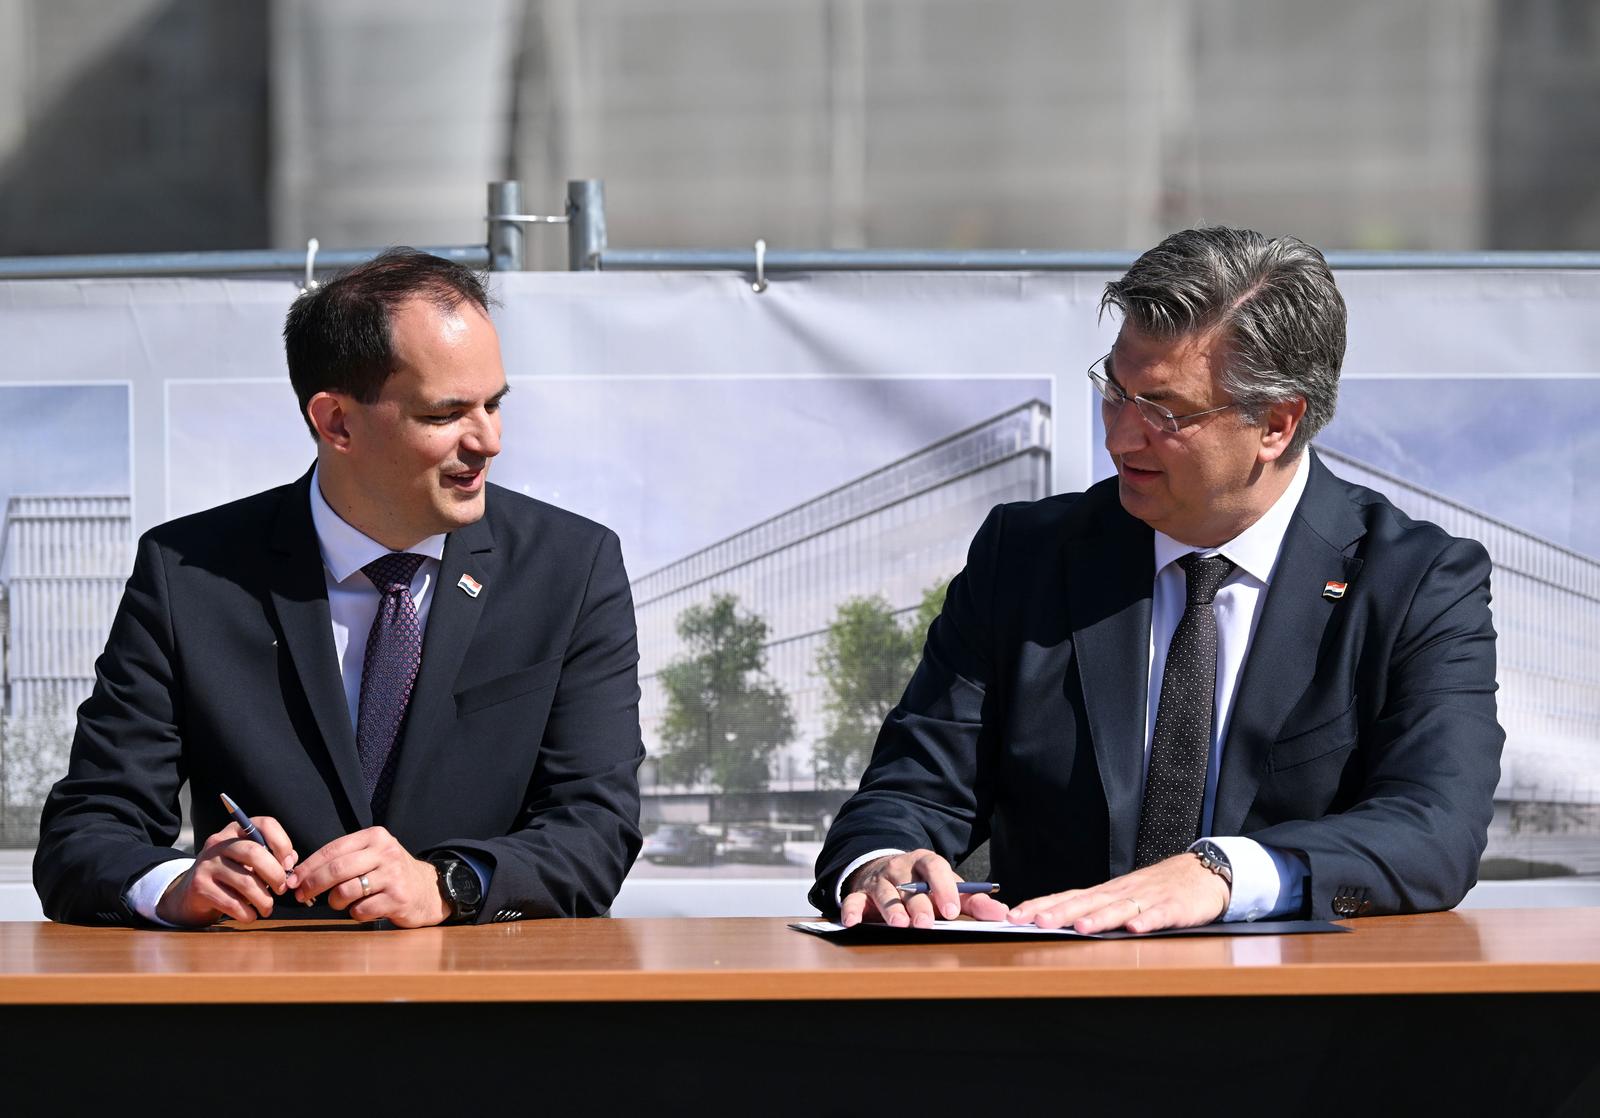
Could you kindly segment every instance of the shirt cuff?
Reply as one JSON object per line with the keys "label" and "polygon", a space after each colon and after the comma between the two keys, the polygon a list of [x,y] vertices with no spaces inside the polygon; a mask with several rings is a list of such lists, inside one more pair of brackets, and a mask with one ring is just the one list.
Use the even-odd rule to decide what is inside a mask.
{"label": "shirt cuff", "polygon": [[157,905],[171,883],[195,863],[195,858],[178,858],[161,863],[147,871],[130,886],[123,898],[135,912],[153,923],[166,927],[175,928],[180,926],[164,920],[156,914]]}
{"label": "shirt cuff", "polygon": [[836,907],[842,906],[842,886],[857,869],[871,861],[887,856],[892,856],[901,854],[906,852],[896,848],[886,848],[871,851],[857,858],[847,865],[843,871],[838,875],[833,892]]}
{"label": "shirt cuff", "polygon": [[1211,837],[1228,859],[1233,877],[1229,904],[1221,919],[1225,922],[1253,921],[1296,914],[1301,908],[1307,869],[1303,862],[1293,855],[1242,836]]}

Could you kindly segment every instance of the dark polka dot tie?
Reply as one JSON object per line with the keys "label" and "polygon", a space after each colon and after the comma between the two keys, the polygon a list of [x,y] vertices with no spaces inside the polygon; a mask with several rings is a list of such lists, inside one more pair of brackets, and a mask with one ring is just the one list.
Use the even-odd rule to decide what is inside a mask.
{"label": "dark polka dot tie", "polygon": [[1220,556],[1201,557],[1192,552],[1178,560],[1186,575],[1186,606],[1170,644],[1161,682],[1158,708],[1136,842],[1135,868],[1141,868],[1186,850],[1199,836],[1211,741],[1216,688],[1218,630],[1212,604],[1218,589],[1235,567],[1231,561]]}
{"label": "dark polka dot tie", "polygon": [[417,610],[409,589],[424,556],[408,553],[390,553],[361,568],[381,594],[378,611],[370,631],[364,656],[357,722],[357,746],[362,766],[365,789],[369,797],[375,823],[383,821],[393,781],[398,739],[420,665],[422,637]]}

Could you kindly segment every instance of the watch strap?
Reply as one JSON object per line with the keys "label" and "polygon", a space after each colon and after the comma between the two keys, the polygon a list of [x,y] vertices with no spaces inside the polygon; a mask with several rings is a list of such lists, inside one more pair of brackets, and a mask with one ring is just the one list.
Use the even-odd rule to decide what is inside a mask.
{"label": "watch strap", "polygon": [[1226,855],[1219,846],[1207,840],[1199,840],[1189,848],[1189,852],[1196,856],[1202,866],[1223,879],[1231,891],[1233,884],[1232,866]]}

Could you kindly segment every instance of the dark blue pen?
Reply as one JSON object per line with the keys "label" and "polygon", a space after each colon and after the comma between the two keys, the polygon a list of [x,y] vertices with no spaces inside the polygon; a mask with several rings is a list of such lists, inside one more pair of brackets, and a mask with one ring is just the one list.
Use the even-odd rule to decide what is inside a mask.
{"label": "dark blue pen", "polygon": [[[999,892],[1000,884],[987,882],[959,882],[956,887],[957,894],[993,894]],[[903,893],[917,895],[929,893],[929,886],[927,882],[918,881],[898,885],[897,889]]]}
{"label": "dark blue pen", "polygon": [[270,850],[270,846],[254,823],[225,792],[219,794],[224,807],[243,830],[244,836],[257,842]]}

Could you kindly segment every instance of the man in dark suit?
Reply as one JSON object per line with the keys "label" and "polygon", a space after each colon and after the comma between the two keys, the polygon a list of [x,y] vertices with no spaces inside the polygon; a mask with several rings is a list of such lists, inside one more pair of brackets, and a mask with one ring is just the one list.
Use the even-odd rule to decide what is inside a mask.
{"label": "man in dark suit", "polygon": [[[1175,234],[1141,257],[1102,297],[1124,320],[1113,352],[1090,368],[1118,475],[1083,492],[995,508],[977,535],[901,702],[888,717],[859,790],[839,813],[820,855],[812,902],[849,925],[866,918],[921,926],[958,913],[1091,932],[1119,928],[1140,932],[1226,920],[1398,913],[1450,908],[1471,888],[1485,843],[1504,735],[1496,721],[1494,633],[1489,612],[1489,559],[1480,545],[1407,518],[1379,494],[1334,478],[1307,445],[1333,414],[1345,341],[1345,307],[1321,254],[1298,240],[1214,227]],[[1000,897],[958,896],[953,866],[987,838]],[[926,880],[928,894],[904,896],[898,885]]]}
{"label": "man in dark suit", "polygon": [[[399,926],[605,913],[639,849],[637,767],[641,761],[634,615],[617,537],[602,526],[487,483],[507,385],[481,279],[451,262],[409,250],[392,250],[296,301],[284,329],[291,380],[317,447],[316,467],[297,482],[158,527],[144,536],[89,699],[81,708],[68,773],[47,798],[33,872],[47,914],[58,921],[194,925],[305,912],[288,898]],[[207,836],[197,857],[171,847],[180,829],[179,789],[191,786],[195,835]],[[251,812],[266,845],[251,840],[223,809],[223,792]]]}

